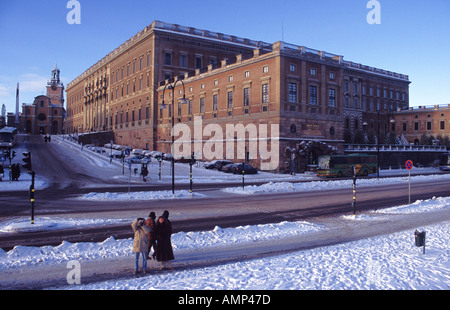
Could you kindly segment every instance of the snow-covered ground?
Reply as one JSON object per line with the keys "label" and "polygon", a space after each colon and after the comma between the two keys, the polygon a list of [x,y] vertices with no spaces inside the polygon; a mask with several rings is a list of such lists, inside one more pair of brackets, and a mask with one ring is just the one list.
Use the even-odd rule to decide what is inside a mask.
{"label": "snow-covered ground", "polygon": [[[69,285],[62,287],[69,289],[178,289],[182,290],[201,289],[269,290],[276,289],[427,289],[446,290],[450,288],[450,249],[449,245],[450,221],[443,222],[424,227],[416,227],[421,231],[426,230],[426,253],[422,254],[422,248],[415,247],[413,230],[378,236],[356,241],[252,259],[211,266],[191,268],[182,268],[173,272],[149,274],[137,277],[131,275],[133,257],[131,253],[132,239],[118,240],[110,238],[100,243],[75,243],[63,242],[60,246],[30,247],[18,246],[8,252],[0,251],[0,273],[21,268],[46,265],[55,266],[75,260],[79,262],[82,270],[84,262],[106,260],[110,258],[124,258],[129,260],[130,277],[126,279],[112,280],[84,285],[82,276],[80,285]],[[412,204],[358,215],[341,216],[332,220],[329,224],[306,222],[291,222],[221,229],[217,226],[213,231],[197,232],[180,232],[173,235],[172,241],[176,258],[174,265],[181,264],[180,259],[188,253],[205,252],[225,253],[230,250],[248,245],[255,247],[268,243],[281,244],[286,240],[295,238],[300,243],[315,235],[331,229],[336,225],[356,226],[365,223],[369,225],[378,225],[387,219],[397,216],[415,213],[428,214],[435,212],[448,212],[450,208],[450,198],[435,198],[425,201],[418,201]],[[14,226],[21,226],[21,223],[10,223],[0,229],[4,231],[14,231]],[[74,225],[89,225],[93,223],[86,220],[70,221]],[[150,268],[158,268],[155,262]],[[42,220],[52,223],[52,219]]]}
{"label": "snow-covered ground", "polygon": [[[132,239],[116,240],[111,237],[100,243],[71,243],[64,241],[60,246],[30,247],[18,246],[7,252],[0,250],[0,288],[3,281],[12,281],[16,271],[37,270],[34,276],[40,277],[40,268],[59,268],[71,261],[79,262],[82,270],[89,263],[102,265],[105,260],[116,259],[130,268],[130,277],[100,282],[90,279],[89,284],[83,284],[83,272],[80,285],[68,285],[57,288],[78,289],[235,289],[243,290],[304,289],[450,289],[449,241],[450,227],[450,197],[436,197],[426,201],[417,201],[412,204],[378,211],[335,217],[320,221],[285,222],[274,224],[228,228],[216,227],[213,231],[195,232],[179,232],[172,237],[175,254],[175,271],[135,276],[131,275],[134,259],[131,252]],[[339,181],[318,181],[314,175],[299,175],[295,176],[261,173],[256,176],[248,176],[250,180],[265,180],[267,184],[255,186],[246,186],[244,190],[239,186],[224,188],[222,195],[249,195],[273,192],[317,190],[336,188],[351,188],[351,180]],[[0,221],[0,234],[64,229],[78,227],[131,223],[134,218],[107,219],[83,217],[70,218],[40,216],[32,226],[27,218],[8,218]],[[78,156],[82,156],[92,167],[97,166],[99,170],[109,167],[112,171],[109,175],[120,180],[138,183],[143,182],[133,175],[122,175],[122,166],[115,162],[111,164],[102,156],[56,137],[52,140]],[[429,225],[413,228],[427,231],[426,254],[422,254],[422,249],[414,246],[414,229],[386,234],[382,233],[387,221],[396,226],[398,220],[409,222],[410,216],[428,216],[436,213],[440,217]],[[93,187],[92,192],[77,198],[95,200],[189,199],[192,195],[187,191],[177,191],[176,197],[169,191],[118,193],[97,193]],[[280,252],[287,243],[303,248],[283,254],[255,255],[250,259],[238,259],[227,263],[198,265],[191,268],[177,268],[184,265],[183,258],[201,256],[205,260],[214,261],[218,256],[231,257],[236,253],[258,249],[275,248]],[[380,231],[367,238],[333,245],[315,246],[311,250],[300,245],[323,234],[350,234],[371,227],[379,227]],[[195,167],[194,172],[196,182],[217,181],[230,181],[240,183],[241,177]],[[28,174],[22,174],[20,182],[0,182],[0,190],[5,191],[28,189],[30,180]],[[409,182],[405,172],[405,177],[372,179],[358,179],[358,186]],[[163,177],[161,182],[154,179],[159,168],[156,163],[150,166],[151,182],[169,183],[171,179],[167,163],[163,163]],[[411,176],[412,183],[434,180],[448,180],[450,175]],[[188,165],[178,164],[176,172],[177,182],[189,182],[188,177],[181,177],[188,169]],[[38,189],[47,186],[46,180],[38,179]],[[159,267],[153,260],[149,265],[150,271]],[[208,194],[193,193],[193,198],[206,197]],[[305,183],[289,183],[293,180],[312,180]],[[400,171],[383,171],[380,175],[384,176]]]}

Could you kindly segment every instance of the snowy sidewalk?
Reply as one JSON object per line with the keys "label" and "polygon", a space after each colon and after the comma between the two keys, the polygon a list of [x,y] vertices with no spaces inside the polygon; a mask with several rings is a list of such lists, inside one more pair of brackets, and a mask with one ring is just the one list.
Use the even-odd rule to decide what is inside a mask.
{"label": "snowy sidewalk", "polygon": [[[121,242],[132,242],[129,240],[106,240],[103,244],[97,245],[95,259],[72,256],[71,244],[64,244],[59,246],[67,250],[61,250],[65,258],[61,259],[55,263],[48,264],[39,256],[51,251],[47,247],[35,248],[35,261],[31,262],[25,266],[21,262],[16,266],[12,265],[0,267],[0,289],[13,289],[17,288],[30,289],[61,287],[77,289],[83,289],[88,283],[93,288],[117,288],[114,283],[122,281],[146,281],[151,289],[152,276],[174,277],[186,271],[190,273],[202,270],[207,267],[225,265],[229,263],[248,262],[252,259],[262,259],[266,257],[276,259],[282,254],[302,250],[308,250],[346,243],[351,247],[351,241],[362,240],[376,236],[389,235],[405,230],[411,237],[411,245],[414,239],[413,234],[416,228],[437,223],[444,223],[448,226],[450,219],[450,213],[447,207],[427,212],[390,213],[376,212],[370,212],[358,215],[342,216],[313,219],[313,223],[301,222],[297,224],[298,232],[277,237],[275,233],[278,224],[267,225],[262,228],[245,227],[240,230],[249,229],[250,239],[239,239],[235,232],[236,228],[229,237],[226,231],[219,228],[213,232],[204,232],[204,235],[217,236],[223,235],[230,240],[222,240],[218,243],[213,240],[209,240],[210,245],[192,246],[196,239],[200,240],[206,237],[193,233],[186,233],[180,234],[179,238],[189,239],[191,246],[182,246],[175,247],[175,254],[176,260],[172,262],[176,270],[163,272],[159,271],[159,263],[149,260],[148,275],[136,277],[132,274],[134,259],[129,246],[123,247],[121,255],[109,258],[106,253],[102,259],[101,249],[107,248],[109,244],[113,244]],[[78,260],[81,265],[81,286],[74,285],[68,286],[66,278],[70,270],[66,264],[72,260]],[[386,252],[395,252],[397,248],[388,248],[380,246],[380,256]],[[89,252],[89,245],[78,244],[77,247],[86,247]],[[174,243],[183,244],[178,239]],[[443,285],[449,287],[449,282]],[[417,248],[417,253],[422,252]]]}

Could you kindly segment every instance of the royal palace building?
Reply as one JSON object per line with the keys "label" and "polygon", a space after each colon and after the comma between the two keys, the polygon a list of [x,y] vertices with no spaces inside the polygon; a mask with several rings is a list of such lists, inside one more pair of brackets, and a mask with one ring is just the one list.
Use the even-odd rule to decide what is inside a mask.
{"label": "royal palace building", "polygon": [[[341,152],[345,141],[352,140],[363,130],[377,130],[379,126],[387,126],[391,114],[396,110],[409,108],[409,76],[346,61],[343,56],[283,42],[267,43],[158,21],[154,22],[109,54],[67,85],[67,113],[65,129],[67,133],[114,132],[114,143],[139,148],[172,153],[173,140],[178,144],[183,136],[183,152],[187,154],[187,149],[200,159],[208,160],[224,158],[239,161],[245,158],[259,168],[280,171],[304,171],[308,165],[316,162],[318,155]],[[264,166],[269,151],[277,161],[276,165]],[[172,139],[172,128],[179,134]]]}

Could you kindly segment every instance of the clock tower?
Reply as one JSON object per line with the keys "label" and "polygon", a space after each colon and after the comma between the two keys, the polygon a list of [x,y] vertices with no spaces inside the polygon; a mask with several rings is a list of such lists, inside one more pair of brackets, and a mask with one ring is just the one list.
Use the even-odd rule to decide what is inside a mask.
{"label": "clock tower", "polygon": [[64,106],[64,86],[62,82],[60,80],[60,72],[55,63],[55,66],[52,72],[51,80],[47,83],[47,97],[49,98],[52,105],[62,107]]}

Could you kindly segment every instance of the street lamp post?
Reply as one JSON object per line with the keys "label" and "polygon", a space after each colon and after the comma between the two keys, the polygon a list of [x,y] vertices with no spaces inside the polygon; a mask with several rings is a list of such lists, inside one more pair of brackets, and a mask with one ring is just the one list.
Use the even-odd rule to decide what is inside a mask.
{"label": "street lamp post", "polygon": [[379,118],[380,114],[380,110],[378,108],[377,111],[377,178],[379,178],[380,162],[379,144],[380,128],[380,122]]}
{"label": "street lamp post", "polygon": [[185,97],[185,88],[184,84],[182,80],[177,78],[173,83],[168,83],[164,86],[163,93],[163,97],[161,107],[162,109],[166,109],[166,105],[164,101],[165,96],[165,90],[167,89],[171,89],[172,91],[172,102],[171,104],[172,108],[171,115],[171,153],[172,157],[171,161],[172,167],[172,192],[174,195],[175,187],[175,178],[174,173],[175,175],[174,156],[174,131],[173,133],[174,125],[174,115],[175,109],[174,105],[175,99],[174,100],[175,92],[175,88],[178,82],[182,82],[181,83],[183,87],[183,98],[179,101],[183,104],[187,104],[187,101]]}
{"label": "street lamp post", "polygon": [[[377,178],[379,178],[380,164],[380,145],[379,141],[380,133],[380,114],[381,110],[377,110],[377,120],[378,124],[377,133],[377,160],[378,164],[377,171]],[[389,122],[391,125],[392,127],[392,124],[395,124],[395,119],[388,117],[390,118]],[[388,127],[388,132],[390,132],[389,128]],[[386,124],[386,118],[385,120],[385,126]],[[385,131],[385,136],[386,134],[386,129]]]}

